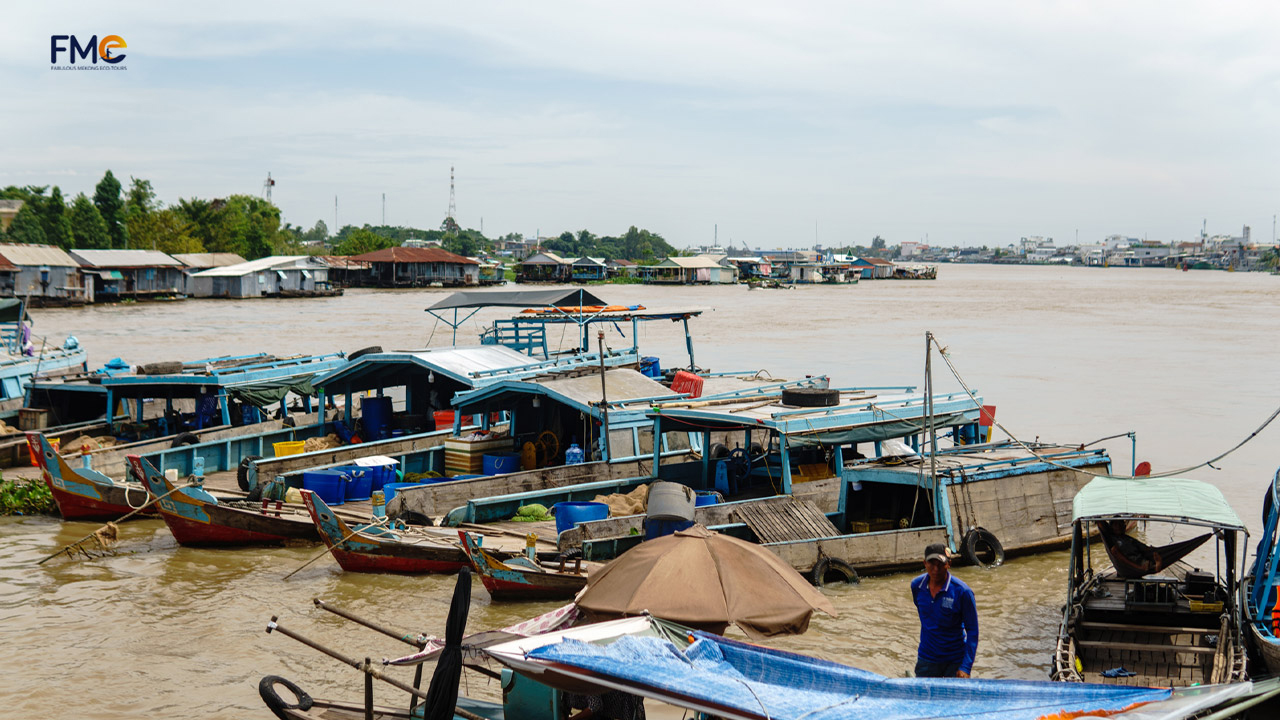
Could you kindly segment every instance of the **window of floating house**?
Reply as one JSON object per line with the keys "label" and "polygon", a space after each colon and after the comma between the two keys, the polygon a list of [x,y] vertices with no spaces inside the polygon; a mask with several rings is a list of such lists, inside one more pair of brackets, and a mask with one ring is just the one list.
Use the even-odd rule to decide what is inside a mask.
{"label": "window of floating house", "polygon": [[259,273],[258,278],[258,283],[263,286],[266,282],[266,273]]}

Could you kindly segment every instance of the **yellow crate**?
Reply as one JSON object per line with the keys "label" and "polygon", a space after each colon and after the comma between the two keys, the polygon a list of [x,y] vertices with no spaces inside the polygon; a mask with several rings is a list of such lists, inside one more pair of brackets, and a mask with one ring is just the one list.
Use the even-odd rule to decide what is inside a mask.
{"label": "yellow crate", "polygon": [[1189,600],[1189,604],[1191,612],[1222,612],[1224,608],[1224,602],[1220,601],[1208,602],[1196,600]]}

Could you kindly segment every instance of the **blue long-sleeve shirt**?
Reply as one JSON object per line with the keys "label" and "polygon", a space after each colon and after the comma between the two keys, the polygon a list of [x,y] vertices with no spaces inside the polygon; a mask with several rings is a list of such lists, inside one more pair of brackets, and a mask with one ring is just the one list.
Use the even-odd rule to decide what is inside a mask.
{"label": "blue long-sleeve shirt", "polygon": [[922,574],[911,581],[912,596],[920,618],[921,628],[918,656],[926,661],[945,663],[960,662],[960,670],[970,674],[975,658],[979,639],[979,629],[974,592],[963,582],[950,574],[946,584],[935,597],[929,590],[927,574]]}

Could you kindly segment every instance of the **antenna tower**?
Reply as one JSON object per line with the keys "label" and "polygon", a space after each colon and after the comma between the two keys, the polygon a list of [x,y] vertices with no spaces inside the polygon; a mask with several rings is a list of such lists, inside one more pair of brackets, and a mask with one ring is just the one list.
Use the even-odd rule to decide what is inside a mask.
{"label": "antenna tower", "polygon": [[263,185],[263,194],[268,203],[272,203],[272,188],[276,184],[269,171],[268,175]]}
{"label": "antenna tower", "polygon": [[456,220],[455,186],[454,185],[454,167],[451,165],[450,172],[450,188],[448,212],[447,216]]}

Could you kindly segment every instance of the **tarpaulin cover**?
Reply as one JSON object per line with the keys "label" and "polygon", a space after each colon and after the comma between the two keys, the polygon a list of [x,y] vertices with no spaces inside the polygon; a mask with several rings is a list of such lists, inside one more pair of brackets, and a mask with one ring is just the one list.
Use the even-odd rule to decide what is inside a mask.
{"label": "tarpaulin cover", "polygon": [[608,304],[591,293],[584,290],[562,290],[505,291],[470,291],[453,293],[429,307],[426,311],[460,308],[504,307],[596,306]]}
{"label": "tarpaulin cover", "polygon": [[1192,519],[1223,527],[1243,530],[1244,526],[1219,489],[1208,483],[1187,478],[1111,478],[1099,477],[1092,480],[1078,492],[1073,501],[1073,520],[1142,515]]}
{"label": "tarpaulin cover", "polygon": [[279,402],[290,392],[299,395],[313,396],[318,394],[309,377],[304,379],[229,388],[227,392],[231,398],[260,407],[264,407]]}
{"label": "tarpaulin cover", "polygon": [[23,301],[18,299],[0,299],[0,322],[16,322],[21,319],[25,320],[29,320],[30,316],[23,311]]}
{"label": "tarpaulin cover", "polygon": [[1167,700],[1171,690],[1088,684],[966,679],[891,678],[823,660],[742,643],[696,631],[697,640],[683,653],[668,641],[650,637],[625,637],[604,646],[569,639],[530,651],[529,657],[585,669],[636,689],[652,688],[734,710],[740,715],[766,717],[776,720],[830,720],[850,718],[942,718],[985,720],[1036,718],[1062,711],[1119,710],[1138,703]]}

